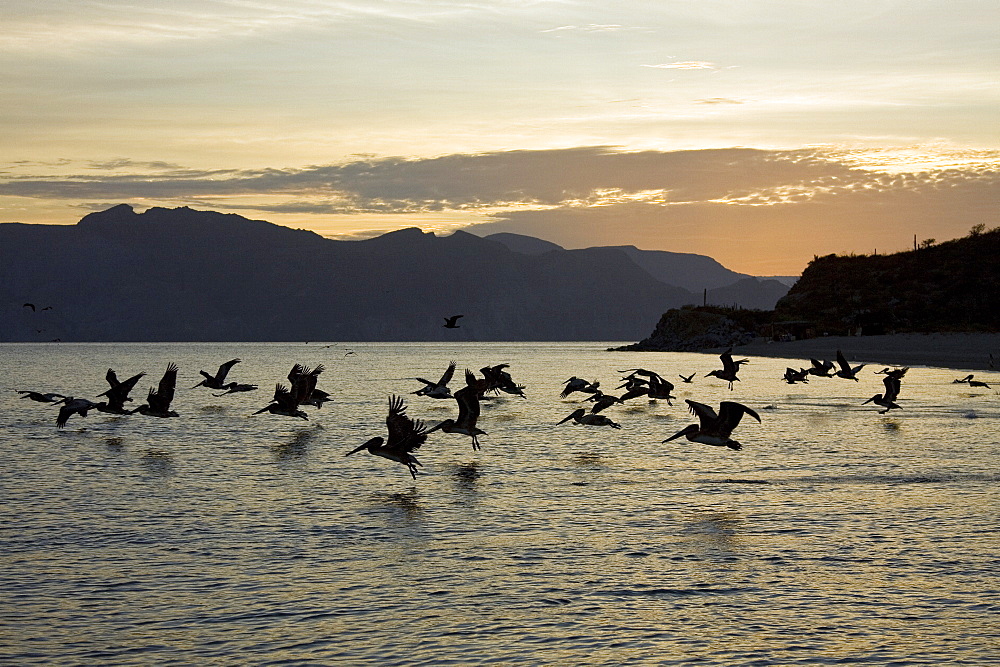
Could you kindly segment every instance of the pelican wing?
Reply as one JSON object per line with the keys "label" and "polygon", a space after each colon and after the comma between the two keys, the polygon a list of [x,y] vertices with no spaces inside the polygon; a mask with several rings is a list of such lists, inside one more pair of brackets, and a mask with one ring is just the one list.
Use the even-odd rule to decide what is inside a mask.
{"label": "pelican wing", "polygon": [[900,392],[901,383],[898,377],[887,376],[882,380],[885,387],[885,392],[884,397],[885,401],[890,403],[895,401],[898,396],[899,390]]}
{"label": "pelican wing", "polygon": [[846,373],[850,373],[852,369],[846,359],[841,350],[838,349],[836,355],[837,364],[841,367],[839,368]]}
{"label": "pelican wing", "polygon": [[441,377],[437,384],[440,386],[444,386],[448,384],[451,380],[454,374],[456,367],[456,361],[451,361],[448,366],[446,370]]}
{"label": "pelican wing", "polygon": [[215,378],[220,383],[224,381],[228,373],[232,367],[236,364],[241,362],[241,359],[235,358],[220,365],[217,374]]}
{"label": "pelican wing", "polygon": [[388,415],[386,421],[389,436],[385,447],[401,452],[412,452],[419,448],[426,439],[426,425],[420,420],[414,420],[407,416],[405,403],[401,397],[393,395],[390,399]]}
{"label": "pelican wing", "polygon": [[106,380],[111,388],[118,386],[119,382],[116,375],[115,371],[113,369],[109,368],[106,374]]}
{"label": "pelican wing", "polygon": [[480,403],[475,386],[468,386],[455,392],[454,397],[458,404],[459,412],[456,424],[465,428],[471,428],[475,426],[480,414]]}
{"label": "pelican wing", "polygon": [[714,409],[707,405],[686,399],[690,412],[699,418],[700,428],[703,430],[714,428],[719,418]]}
{"label": "pelican wing", "polygon": [[739,372],[739,366],[733,361],[731,353],[733,348],[730,348],[720,355],[720,358],[723,364],[723,370],[727,372]]}
{"label": "pelican wing", "polygon": [[718,421],[720,435],[728,436],[739,424],[744,414],[748,414],[759,422],[761,421],[759,415],[753,410],[739,403],[727,401],[720,403],[720,413]]}
{"label": "pelican wing", "polygon": [[147,399],[147,405],[155,410],[163,411],[167,411],[174,396],[178,369],[177,365],[171,362],[168,366],[158,385],[157,389],[150,389]]}

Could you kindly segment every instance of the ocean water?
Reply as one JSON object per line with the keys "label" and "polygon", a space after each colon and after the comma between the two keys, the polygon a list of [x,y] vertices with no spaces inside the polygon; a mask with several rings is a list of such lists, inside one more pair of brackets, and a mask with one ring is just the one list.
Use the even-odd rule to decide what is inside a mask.
{"label": "ocean water", "polygon": [[[899,410],[884,416],[864,400],[883,389],[875,366],[865,367],[858,383],[835,378],[790,386],[781,381],[785,360],[753,357],[733,390],[704,373],[721,366],[717,357],[702,354],[609,352],[596,343],[458,344],[277,343],[273,344],[0,344],[0,663],[80,665],[477,665],[818,665],[1000,665],[1000,374],[976,374],[997,381],[992,390],[950,383],[964,372],[915,367],[903,379]],[[401,465],[366,454],[344,454],[384,430],[388,398],[404,394],[410,415],[433,424],[456,413],[455,402],[413,396],[415,375],[435,380],[453,358],[460,370],[505,362],[528,396],[485,401],[480,452],[463,436],[434,432],[417,455],[424,465],[415,481]],[[122,377],[146,371],[133,394],[138,405],[170,361],[180,366],[175,419],[93,413],[56,430],[57,408],[18,398],[17,388],[96,398],[109,366]],[[614,389],[624,368],[652,368],[677,384],[675,405],[638,400],[606,410],[621,430],[556,423],[580,405],[579,394],[560,399],[561,382],[575,374]],[[734,399],[760,412],[762,423],[745,418],[735,433],[742,452],[665,439],[695,420],[685,409],[684,398],[714,405]],[[295,362],[327,366],[318,384],[335,398],[304,421],[266,414],[253,416]],[[260,384],[260,391],[219,397],[191,386],[233,356],[242,358],[229,379]],[[676,376],[698,372],[691,385]]]}

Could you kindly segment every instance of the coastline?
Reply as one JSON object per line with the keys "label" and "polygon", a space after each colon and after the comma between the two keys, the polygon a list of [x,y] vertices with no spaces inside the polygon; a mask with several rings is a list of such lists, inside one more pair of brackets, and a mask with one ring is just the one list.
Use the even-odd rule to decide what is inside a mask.
{"label": "coastline", "polygon": [[[786,358],[799,360],[807,367],[810,358],[833,360],[839,348],[849,361],[890,366],[928,366],[948,368],[965,371],[1000,371],[1000,333],[918,333],[868,336],[833,336],[784,342],[755,342],[733,347],[733,355]],[[989,366],[992,353],[994,368]]]}

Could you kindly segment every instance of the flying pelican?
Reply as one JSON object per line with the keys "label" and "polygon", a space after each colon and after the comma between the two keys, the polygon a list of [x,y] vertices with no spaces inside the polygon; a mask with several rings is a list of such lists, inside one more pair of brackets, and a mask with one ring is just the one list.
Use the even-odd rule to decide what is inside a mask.
{"label": "flying pelican", "polygon": [[722,380],[727,381],[731,391],[733,388],[733,383],[740,380],[737,376],[741,365],[745,363],[749,363],[749,360],[745,359],[734,361],[731,354],[733,348],[729,348],[719,356],[723,364],[723,369],[718,370],[714,370],[708,373],[706,377],[714,376]]}
{"label": "flying pelican", "polygon": [[252,414],[252,416],[266,412],[277,415],[301,418],[301,419],[308,420],[307,414],[298,408],[300,403],[296,394],[280,383],[275,385],[275,391],[272,399],[270,403]]}
{"label": "flying pelican", "polygon": [[324,403],[332,400],[329,393],[316,388],[318,377],[326,368],[320,363],[313,370],[296,362],[287,377],[292,387],[291,391],[296,397],[297,403],[301,405],[310,405],[320,409]]}
{"label": "flying pelican", "polygon": [[688,383],[692,383],[693,378],[696,374],[696,372],[692,372],[689,376],[679,375],[683,382]]}
{"label": "flying pelican", "polygon": [[441,430],[447,433],[456,433],[471,436],[474,450],[480,450],[478,435],[487,435],[484,431],[477,428],[476,423],[480,415],[480,404],[477,389],[477,380],[475,376],[469,369],[465,370],[467,386],[454,393],[454,398],[458,404],[459,410],[457,419],[448,419],[441,422],[427,431],[428,434],[437,430]]}
{"label": "flying pelican", "polygon": [[662,442],[668,442],[684,435],[689,441],[716,446],[724,446],[734,450],[741,450],[743,445],[730,437],[731,433],[739,424],[744,414],[748,414],[760,423],[760,416],[753,410],[739,403],[726,401],[721,402],[718,416],[710,406],[686,399],[690,411],[699,418],[699,424],[692,424]]}
{"label": "flying pelican", "polygon": [[170,404],[174,396],[178,367],[175,363],[169,363],[156,389],[150,388],[147,398],[146,404],[139,406],[131,411],[130,414],[140,413],[145,415],[166,418],[180,416],[174,411],[170,410]]}
{"label": "flying pelican", "polygon": [[899,378],[887,375],[883,380],[885,388],[884,394],[877,394],[863,403],[864,404],[872,402],[886,409],[879,411],[879,414],[884,414],[893,409],[902,409],[895,402],[899,392],[901,384]]}
{"label": "flying pelican", "polygon": [[114,414],[130,414],[130,411],[125,409],[124,404],[132,400],[129,395],[135,385],[145,374],[143,371],[123,381],[119,381],[114,370],[109,368],[106,374],[106,379],[109,384],[110,388],[97,396],[106,396],[108,401],[97,403],[95,407],[102,412]]}
{"label": "flying pelican", "polygon": [[804,369],[796,370],[787,366],[783,378],[788,384],[794,384],[798,382],[803,382],[808,383],[809,369]]}
{"label": "flying pelican", "polygon": [[26,390],[16,390],[18,394],[22,394],[21,399],[29,399],[37,402],[48,403],[58,403],[67,398],[66,396],[56,393],[43,393]]}
{"label": "flying pelican", "polygon": [[25,302],[22,307],[27,307],[31,309],[34,313],[36,310],[36,308],[34,304],[29,302]]}
{"label": "flying pelican", "polygon": [[64,405],[60,408],[56,423],[57,428],[61,429],[65,427],[68,420],[73,414],[78,414],[83,417],[87,417],[87,411],[98,408],[96,404],[86,399],[80,398],[67,397],[63,399]]}
{"label": "flying pelican", "polygon": [[624,402],[618,397],[598,391],[584,399],[586,401],[593,401],[593,405],[590,410],[590,413],[595,414],[599,413],[614,404]]}
{"label": "flying pelican", "polygon": [[831,373],[832,373],[834,366],[833,362],[826,360],[821,361],[813,358],[809,360],[812,364],[812,368],[808,369],[808,374],[820,377],[832,377]]}
{"label": "flying pelican", "polygon": [[213,394],[213,396],[218,397],[232,393],[246,392],[258,390],[258,385],[254,384],[243,384],[235,382],[231,382],[221,387],[227,390],[219,394]]}
{"label": "flying pelican", "polygon": [[621,425],[613,421],[608,417],[604,415],[591,413],[588,414],[583,408],[579,408],[556,424],[559,425],[571,420],[578,424],[596,426],[611,426],[612,428],[621,429]]}
{"label": "flying pelican", "polygon": [[909,369],[909,367],[894,368],[890,368],[886,367],[879,371],[876,371],[875,374],[882,374],[890,377],[894,377],[898,379],[902,379],[905,375]]}
{"label": "flying pelican", "polygon": [[965,377],[960,379],[956,379],[952,382],[953,384],[958,383],[967,383],[971,381],[974,377],[974,374],[970,374]]}
{"label": "flying pelican", "polygon": [[835,374],[837,377],[859,381],[856,375],[866,364],[862,364],[852,368],[847,361],[841,350],[837,350],[837,364],[841,367]]}
{"label": "flying pelican", "polygon": [[560,394],[560,397],[565,398],[572,393],[577,391],[592,394],[597,392],[600,382],[590,382],[575,376],[573,376],[561,384],[566,385]]}
{"label": "flying pelican", "polygon": [[976,387],[991,388],[990,385],[985,382],[980,381],[969,378],[968,383],[969,387]]}
{"label": "flying pelican", "polygon": [[405,414],[406,407],[402,398],[394,395],[389,400],[389,411],[386,421],[388,432],[388,442],[381,437],[375,437],[345,455],[346,457],[365,449],[370,453],[406,465],[413,479],[415,480],[417,466],[423,465],[411,454],[425,442],[428,432],[424,423],[420,420],[413,420]]}
{"label": "flying pelican", "polygon": [[460,328],[460,325],[456,324],[458,319],[465,316],[460,314],[461,315],[455,315],[448,317],[444,317],[445,323],[443,326],[445,328]]}
{"label": "flying pelican", "polygon": [[241,362],[241,359],[235,358],[220,365],[220,366],[215,376],[210,375],[207,371],[201,370],[198,372],[205,378],[192,388],[196,388],[200,386],[204,386],[213,389],[221,390],[226,388],[224,382],[231,368],[236,364]]}
{"label": "flying pelican", "polygon": [[511,375],[505,369],[509,367],[509,364],[500,364],[493,366],[488,366],[480,369],[483,374],[486,381],[486,387],[485,391],[492,391],[496,393],[503,392],[526,398],[523,392],[524,386],[516,384],[513,380]]}
{"label": "flying pelican", "polygon": [[448,399],[453,398],[451,391],[447,386],[453,376],[456,366],[456,361],[451,361],[440,379],[435,383],[419,377],[411,378],[424,383],[425,386],[411,393],[416,395],[425,396],[436,399]]}

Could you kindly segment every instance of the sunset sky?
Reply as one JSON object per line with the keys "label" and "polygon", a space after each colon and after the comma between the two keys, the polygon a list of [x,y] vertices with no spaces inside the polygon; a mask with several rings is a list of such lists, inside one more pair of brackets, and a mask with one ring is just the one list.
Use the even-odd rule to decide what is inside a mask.
{"label": "sunset sky", "polygon": [[87,212],[118,205],[208,208],[310,230],[335,238],[358,238],[413,225],[430,231],[519,232],[571,247],[622,245],[711,255],[733,270],[762,275],[799,273],[815,254],[906,250],[918,239],[963,237],[975,223],[1000,226],[1000,4],[994,0],[737,1],[561,0],[134,0],[5,0],[0,20],[0,222],[74,223]]}

